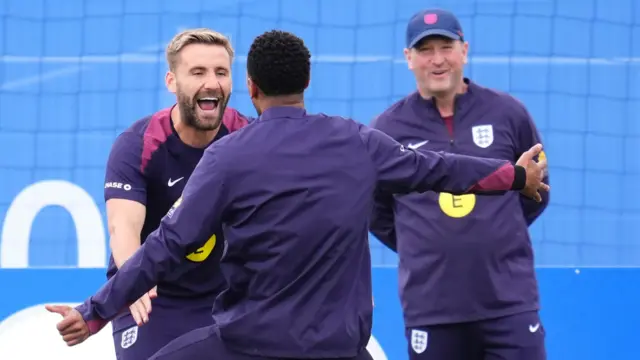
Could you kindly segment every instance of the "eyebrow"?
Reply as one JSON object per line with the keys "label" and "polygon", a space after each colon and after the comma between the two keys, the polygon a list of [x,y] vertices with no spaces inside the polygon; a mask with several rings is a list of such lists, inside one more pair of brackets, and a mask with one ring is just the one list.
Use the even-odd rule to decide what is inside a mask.
{"label": "eyebrow", "polygon": [[[197,66],[194,66],[189,69],[189,72],[192,72],[197,70],[206,71],[207,69],[207,67],[199,65],[195,65]],[[227,66],[221,65],[217,65],[219,66],[215,66],[214,69],[216,71],[221,70],[230,71],[230,68]]]}

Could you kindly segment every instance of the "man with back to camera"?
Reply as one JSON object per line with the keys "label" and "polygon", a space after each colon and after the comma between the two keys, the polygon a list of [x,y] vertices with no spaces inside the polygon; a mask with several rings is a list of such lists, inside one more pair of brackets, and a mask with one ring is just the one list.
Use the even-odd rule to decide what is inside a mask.
{"label": "man with back to camera", "polygon": [[310,81],[310,53],[301,39],[288,32],[270,31],[255,38],[247,57],[248,91],[260,117],[255,122],[209,146],[186,186],[182,197],[164,218],[158,228],[97,294],[75,309],[67,308],[60,312],[64,318],[57,327],[64,339],[73,346],[95,333],[95,325],[116,315],[119,309],[142,294],[180,266],[185,254],[202,245],[206,236],[222,225],[228,246],[220,266],[229,287],[214,301],[213,325],[193,331],[173,341],[151,358],[157,360],[190,359],[260,360],[265,359],[372,359],[365,348],[372,332],[371,269],[367,228],[376,185],[393,192],[438,190],[456,193],[520,190],[528,196],[539,199],[538,189],[549,190],[541,181],[546,164],[531,160],[543,147],[535,145],[514,166],[508,161],[427,152],[422,154],[407,149],[384,134],[349,119],[307,113],[304,107],[304,92]]}
{"label": "man with back to camera", "polygon": [[[207,29],[194,29],[181,32],[175,36],[167,47],[166,54],[169,67],[166,77],[167,88],[176,95],[176,105],[139,120],[118,136],[111,150],[106,171],[105,197],[112,254],[107,274],[110,279],[141,245],[141,241],[159,225],[161,219],[180,196],[186,183],[208,145],[246,124],[247,120],[235,110],[227,107],[232,88],[231,68],[234,52],[228,39],[221,34]],[[185,257],[190,264],[180,273],[164,279],[153,289],[130,306],[129,311],[112,320],[114,345],[118,360],[135,360],[146,359],[167,343],[190,330],[211,324],[210,309],[215,297],[224,287],[224,279],[219,275],[218,262],[224,247],[224,240],[220,232],[205,234],[207,242],[200,248]]]}
{"label": "man with back to camera", "polygon": [[[399,281],[410,359],[457,360],[545,360],[544,331],[538,314],[539,304],[532,249],[528,228],[544,210],[549,200],[548,193],[542,193],[542,202],[536,202],[512,192],[499,196],[454,195],[444,192],[429,192],[421,194],[395,195],[381,189],[377,192],[370,230],[379,240],[399,254]],[[514,161],[541,139],[525,106],[508,94],[482,87],[463,77],[463,66],[467,61],[468,47],[458,20],[452,13],[438,9],[419,11],[412,17],[407,27],[405,56],[416,79],[418,90],[393,105],[373,121],[372,127],[382,131],[407,147],[419,151],[440,151]]]}

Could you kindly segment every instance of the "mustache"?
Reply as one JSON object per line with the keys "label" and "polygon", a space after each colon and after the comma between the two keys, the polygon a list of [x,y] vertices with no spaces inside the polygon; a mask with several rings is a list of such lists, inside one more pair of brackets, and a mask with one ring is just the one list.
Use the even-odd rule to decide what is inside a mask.
{"label": "mustache", "polygon": [[215,97],[219,99],[221,101],[225,99],[226,99],[227,95],[221,85],[221,84],[218,83],[218,89],[210,89],[197,92],[194,96],[193,100],[196,101],[203,98],[211,97]]}

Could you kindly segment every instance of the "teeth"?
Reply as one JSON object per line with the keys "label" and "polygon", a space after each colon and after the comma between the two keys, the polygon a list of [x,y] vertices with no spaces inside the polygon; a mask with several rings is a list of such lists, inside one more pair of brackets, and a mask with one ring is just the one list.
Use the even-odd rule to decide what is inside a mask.
{"label": "teeth", "polygon": [[201,98],[198,100],[213,101],[218,101],[218,98],[216,97],[204,97],[206,98]]}

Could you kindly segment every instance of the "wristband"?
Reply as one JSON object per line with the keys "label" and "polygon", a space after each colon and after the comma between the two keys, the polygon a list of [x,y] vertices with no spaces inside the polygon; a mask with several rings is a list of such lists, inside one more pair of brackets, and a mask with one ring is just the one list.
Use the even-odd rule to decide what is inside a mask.
{"label": "wristband", "polygon": [[514,179],[512,185],[511,190],[521,190],[525,188],[526,184],[526,177],[527,179],[526,169],[523,167],[518,165],[514,165]]}

